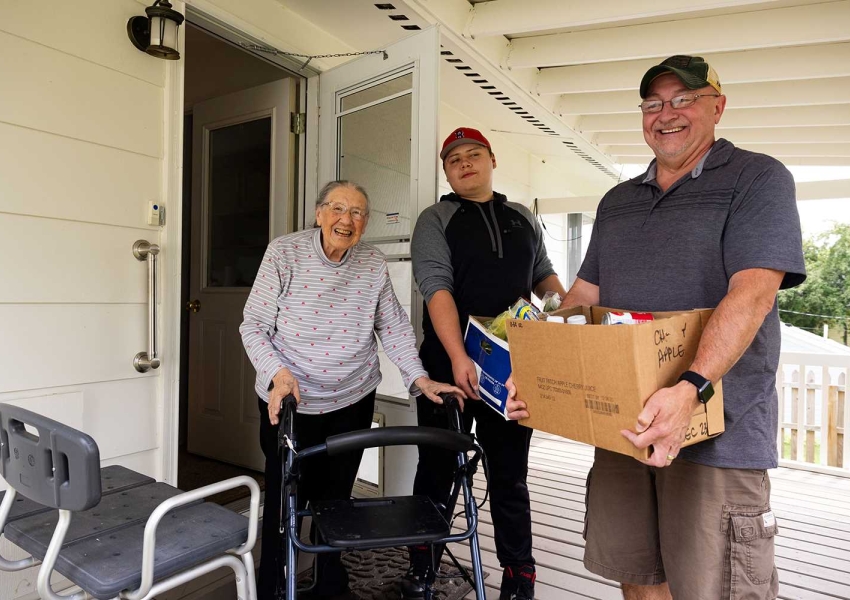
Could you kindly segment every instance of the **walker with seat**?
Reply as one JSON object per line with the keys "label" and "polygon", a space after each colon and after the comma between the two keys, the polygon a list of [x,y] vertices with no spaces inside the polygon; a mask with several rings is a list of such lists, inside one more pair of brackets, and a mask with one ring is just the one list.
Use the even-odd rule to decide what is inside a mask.
{"label": "walker with seat", "polygon": [[[448,413],[451,430],[429,427],[386,427],[356,431],[328,437],[325,443],[305,448],[299,448],[293,425],[296,406],[295,398],[291,395],[284,398],[278,443],[286,455],[282,473],[281,526],[285,548],[284,575],[286,600],[296,600],[297,586],[296,569],[287,567],[297,564],[296,550],[312,554],[423,545],[431,549],[432,567],[423,584],[425,600],[433,598],[439,552],[437,548],[449,543],[469,541],[472,574],[457,561],[449,549],[445,549],[462,576],[475,589],[476,600],[485,600],[481,557],[477,534],[478,507],[472,494],[472,478],[484,453],[471,435],[462,432],[458,400],[452,395],[441,395]],[[351,451],[398,445],[430,446],[454,452],[457,456],[457,470],[446,506],[437,506],[426,496],[359,498],[315,502],[302,510],[298,510],[298,487],[301,468],[309,468],[309,458],[323,453],[332,456]],[[320,542],[303,542],[299,535],[299,523],[304,516],[310,516],[318,533]],[[467,522],[464,530],[452,534],[453,513],[461,491],[463,494],[463,512]]]}

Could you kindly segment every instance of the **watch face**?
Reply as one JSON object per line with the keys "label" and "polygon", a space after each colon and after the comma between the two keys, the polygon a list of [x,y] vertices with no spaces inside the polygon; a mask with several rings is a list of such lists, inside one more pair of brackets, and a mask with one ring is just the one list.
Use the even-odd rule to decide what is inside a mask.
{"label": "watch face", "polygon": [[712,386],[711,382],[708,381],[699,389],[698,394],[699,398],[702,403],[707,403],[714,394],[713,386]]}

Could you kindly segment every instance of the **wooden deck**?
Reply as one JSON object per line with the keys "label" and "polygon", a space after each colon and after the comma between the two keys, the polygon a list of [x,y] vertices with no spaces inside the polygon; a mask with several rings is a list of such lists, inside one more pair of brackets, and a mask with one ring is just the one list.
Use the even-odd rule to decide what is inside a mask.
{"label": "wooden deck", "polygon": [[[776,539],[776,559],[780,574],[780,598],[809,600],[835,598],[850,599],[850,479],[784,468],[771,471],[773,509],[777,515],[780,531]],[[540,600],[596,599],[615,600],[622,598],[618,586],[585,570],[582,563],[585,478],[592,463],[593,448],[537,431],[533,438],[529,466],[529,486],[531,494],[535,557],[537,562],[536,597]],[[481,513],[480,536],[485,570],[490,574],[486,581],[488,600],[497,599],[501,570],[496,559],[492,523],[486,504]],[[483,481],[476,484],[476,496],[483,497]]]}

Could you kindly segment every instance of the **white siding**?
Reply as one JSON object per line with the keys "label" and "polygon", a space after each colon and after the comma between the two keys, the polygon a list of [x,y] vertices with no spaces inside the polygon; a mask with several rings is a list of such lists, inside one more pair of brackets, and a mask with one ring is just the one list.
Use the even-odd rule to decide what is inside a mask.
{"label": "white siding", "polygon": [[[81,12],[79,5],[61,0],[6,0],[0,3],[0,239],[0,402],[14,402],[88,432],[98,442],[104,464],[123,464],[160,479],[162,475],[162,390],[160,373],[140,375],[131,367],[134,354],[146,348],[146,267],[132,256],[131,247],[136,238],[160,242],[160,230],[144,225],[144,208],[148,200],[162,200],[165,63],[137,51],[127,39],[125,25],[130,16],[143,13],[143,5],[133,0],[103,0]],[[35,594],[35,568],[18,573],[0,573],[0,597],[11,600]],[[4,555],[12,554],[6,541],[0,547]]]}

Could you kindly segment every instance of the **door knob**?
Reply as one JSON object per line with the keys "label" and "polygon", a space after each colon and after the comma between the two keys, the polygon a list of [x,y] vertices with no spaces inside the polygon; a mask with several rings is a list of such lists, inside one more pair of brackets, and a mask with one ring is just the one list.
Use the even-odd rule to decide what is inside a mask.
{"label": "door knob", "polygon": [[198,313],[201,308],[201,304],[200,300],[195,299],[186,303],[186,309],[194,313]]}

